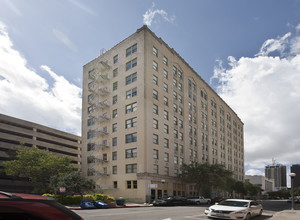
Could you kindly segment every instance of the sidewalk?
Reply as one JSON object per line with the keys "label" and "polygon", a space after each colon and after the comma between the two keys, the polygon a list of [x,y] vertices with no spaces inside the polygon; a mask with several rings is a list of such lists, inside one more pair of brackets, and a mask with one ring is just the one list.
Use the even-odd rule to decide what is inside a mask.
{"label": "sidewalk", "polygon": [[300,210],[283,210],[285,211],[277,212],[273,215],[274,216],[269,219],[273,220],[299,220],[300,218]]}

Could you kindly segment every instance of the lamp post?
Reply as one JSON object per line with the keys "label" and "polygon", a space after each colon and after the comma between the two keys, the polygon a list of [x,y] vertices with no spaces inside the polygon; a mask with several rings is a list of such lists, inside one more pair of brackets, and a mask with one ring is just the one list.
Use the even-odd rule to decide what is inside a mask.
{"label": "lamp post", "polygon": [[291,184],[292,198],[292,210],[294,210],[294,177],[297,175],[294,173],[290,173],[289,175],[291,178]]}
{"label": "lamp post", "polygon": [[164,186],[165,180],[163,179],[161,180],[162,186],[162,199],[164,199]]}

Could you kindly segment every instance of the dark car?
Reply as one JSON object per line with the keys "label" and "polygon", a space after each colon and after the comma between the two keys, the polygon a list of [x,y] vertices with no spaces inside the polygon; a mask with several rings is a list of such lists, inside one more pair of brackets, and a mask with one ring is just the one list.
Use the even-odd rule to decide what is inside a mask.
{"label": "dark car", "polygon": [[0,212],[1,220],[15,220],[19,219],[24,220],[43,220],[54,219],[77,220],[84,220],[80,216],[75,213],[64,206],[58,203],[54,200],[49,198],[37,195],[26,194],[8,193],[0,191]]}
{"label": "dark car", "polygon": [[167,197],[163,199],[157,200],[156,199],[153,203],[154,206],[171,206],[182,205],[186,205],[187,203],[187,199],[185,197],[177,196],[169,196],[171,197]]}

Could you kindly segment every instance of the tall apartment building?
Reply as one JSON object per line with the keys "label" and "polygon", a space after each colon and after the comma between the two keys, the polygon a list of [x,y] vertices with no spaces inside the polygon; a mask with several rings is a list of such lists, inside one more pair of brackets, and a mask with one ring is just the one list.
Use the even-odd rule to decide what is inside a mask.
{"label": "tall apartment building", "polygon": [[[14,152],[18,149],[17,147],[21,142],[24,146],[31,147],[35,146],[41,149],[48,149],[52,153],[58,156],[67,156],[73,159],[73,166],[81,170],[81,137],[34,123],[16,118],[1,114],[0,115],[0,169],[4,169],[1,162],[13,159]],[[4,172],[1,170],[0,175],[0,191],[15,192],[30,192],[33,188],[29,182],[23,179],[6,176]]]}
{"label": "tall apartment building", "polygon": [[286,172],[286,166],[279,164],[272,164],[274,165],[269,165],[265,167],[265,177],[269,179],[274,179],[275,189],[275,190],[279,190],[287,187]]}
{"label": "tall apartment building", "polygon": [[143,26],[132,35],[90,62],[83,67],[83,106],[82,110],[83,172],[86,176],[95,179],[97,185],[108,194],[117,197],[121,196],[129,200],[143,202],[158,198],[163,195],[195,195],[195,189],[191,186],[182,183],[178,178],[183,163],[188,164],[192,161],[223,164],[228,169],[233,171],[235,179],[243,181],[244,175],[244,157],[243,124],[238,116],[190,66],[174,49],[169,47],[162,39],[157,37],[147,26]]}
{"label": "tall apartment building", "polygon": [[295,173],[296,175],[294,178],[294,187],[300,187],[300,164],[296,164],[292,165],[290,169],[291,173]]}

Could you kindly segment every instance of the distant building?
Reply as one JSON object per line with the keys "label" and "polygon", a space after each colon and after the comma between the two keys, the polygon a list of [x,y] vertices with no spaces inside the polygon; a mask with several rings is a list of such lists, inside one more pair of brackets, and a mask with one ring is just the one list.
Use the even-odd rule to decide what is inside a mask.
{"label": "distant building", "polygon": [[192,161],[202,163],[221,164],[234,173],[235,180],[244,181],[244,138],[243,123],[237,115],[201,77],[186,62],[176,51],[168,46],[162,39],[158,37],[145,25],[135,33],[87,64],[83,68],[83,86],[82,127],[83,152],[82,168],[83,174],[95,180],[97,185],[106,193],[117,197],[121,196],[131,201],[142,202],[160,198],[164,195],[179,195],[183,196],[194,195],[196,191],[195,187],[182,183],[179,178],[183,163],[188,164]]}
{"label": "distant building", "polygon": [[274,181],[273,179],[269,179],[263,176],[259,175],[245,175],[245,181],[249,181],[251,184],[258,185],[261,187],[262,191],[262,195],[267,194],[265,193],[270,192],[274,191]]}
{"label": "distant building", "polygon": [[291,168],[291,173],[295,173],[296,175],[294,178],[294,187],[300,187],[300,164],[294,164],[296,165],[292,165]]}
{"label": "distant building", "polygon": [[286,170],[286,166],[279,164],[269,165],[265,167],[265,177],[268,179],[274,179],[275,186],[275,190],[278,190],[283,189],[287,187]]}
{"label": "distant building", "polygon": [[[38,124],[1,114],[0,113],[0,169],[4,168],[1,164],[4,161],[14,159],[13,156],[21,142],[24,146],[31,147],[35,146],[41,149],[47,149],[56,156],[67,156],[73,159],[73,166],[81,170],[81,137],[51,128]],[[0,191],[15,192],[30,192],[32,189],[32,185],[27,181],[23,179],[6,176],[4,172],[0,171]]]}

